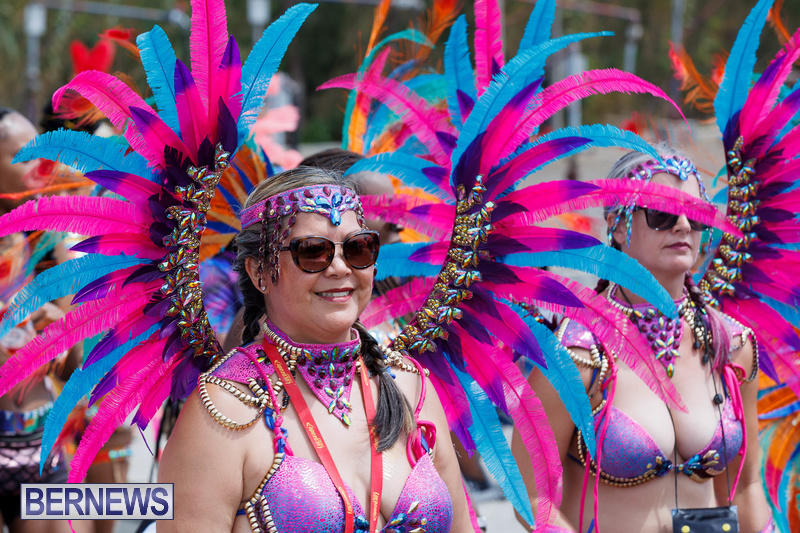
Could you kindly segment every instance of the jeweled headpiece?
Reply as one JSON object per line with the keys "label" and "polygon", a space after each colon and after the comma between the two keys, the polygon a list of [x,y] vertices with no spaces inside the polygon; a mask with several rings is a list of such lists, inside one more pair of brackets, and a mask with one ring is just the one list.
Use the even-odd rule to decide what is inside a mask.
{"label": "jeweled headpiece", "polygon": [[[258,265],[259,288],[263,290],[263,258],[268,256],[270,271],[273,283],[277,282],[279,275],[279,257],[281,245],[288,236],[294,223],[298,212],[313,213],[328,217],[333,225],[338,226],[341,222],[342,214],[349,210],[356,211],[360,225],[364,226],[364,218],[360,200],[356,193],[347,187],[334,185],[314,185],[293,189],[268,198],[248,207],[241,212],[240,217],[243,231],[257,222],[262,222],[259,267]],[[272,240],[267,244],[267,230],[270,219],[273,225]],[[282,219],[288,216],[288,223],[281,233]]]}
{"label": "jeweled headpiece", "polygon": [[[698,183],[701,196],[708,202],[712,202],[707,193],[699,171],[691,160],[678,156],[672,156],[659,160],[649,160],[637,166],[620,179],[631,179],[645,181],[650,181],[655,174],[666,173],[676,176],[683,181],[687,181],[690,176],[694,176]],[[626,242],[630,246],[632,214],[636,205],[631,204],[618,207],[613,210],[616,214],[614,222],[608,231],[608,243],[612,245],[612,235],[624,215],[626,222]]]}

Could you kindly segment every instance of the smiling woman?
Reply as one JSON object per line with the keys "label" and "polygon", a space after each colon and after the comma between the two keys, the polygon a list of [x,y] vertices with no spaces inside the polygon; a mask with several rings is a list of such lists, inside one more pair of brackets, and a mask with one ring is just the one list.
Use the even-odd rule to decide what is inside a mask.
{"label": "smiling woman", "polygon": [[[169,440],[160,465],[159,481],[175,483],[175,522],[159,524],[160,529],[218,526],[218,530],[375,532],[402,525],[431,532],[462,531],[469,529],[469,513],[442,406],[417,362],[380,348],[357,319],[370,300],[379,250],[378,233],[366,229],[360,201],[350,182],[329,171],[301,166],[275,176],[254,189],[241,213],[242,229],[236,241],[238,253],[236,265],[245,305],[243,343],[201,376],[198,391],[190,397]],[[216,457],[202,469],[190,468],[199,453]],[[215,491],[196,491],[197,486],[215,486]],[[371,461],[353,460],[367,455]],[[221,431],[214,421],[229,429]]]}

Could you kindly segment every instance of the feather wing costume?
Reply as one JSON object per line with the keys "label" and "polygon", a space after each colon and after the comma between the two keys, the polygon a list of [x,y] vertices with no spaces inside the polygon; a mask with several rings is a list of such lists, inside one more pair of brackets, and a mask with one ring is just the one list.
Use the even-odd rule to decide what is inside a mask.
{"label": "feather wing costume", "polygon": [[[84,367],[71,377],[50,414],[45,429],[43,456],[47,455],[73,406],[86,394],[93,401],[108,394],[85,433],[72,464],[69,481],[80,481],[100,447],[129,414],[135,411],[134,422],[143,429],[167,396],[184,397],[194,388],[199,373],[220,350],[203,305],[198,270],[202,233],[210,224],[209,212],[217,184],[259,113],[268,84],[292,38],[315,5],[296,4],[270,26],[242,65],[235,39],[228,35],[223,0],[192,0],[191,69],[177,58],[164,32],[158,26],[136,40],[158,111],[115,77],[98,71],[83,71],[54,95],[54,108],[68,90],[75,91],[98,107],[122,131],[128,145],[64,130],[37,137],[16,156],[18,161],[42,157],[68,164],[124,199],[73,197],[42,198],[27,203],[0,219],[0,235],[35,229],[70,231],[90,237],[78,245],[87,255],[60,265],[60,287],[47,286],[48,296],[74,293],[76,308],[16,353],[0,370],[0,395],[68,346],[99,333],[104,336],[84,360]],[[12,303],[18,316],[35,305],[41,297],[34,292]],[[2,333],[13,325],[13,320],[5,319],[0,326]]]}
{"label": "feather wing costume", "polygon": [[[548,163],[594,146],[621,146],[656,153],[637,136],[606,125],[561,130],[529,141],[540,125],[555,112],[585,96],[612,91],[644,92],[668,99],[660,89],[632,75],[615,70],[589,71],[542,88],[545,58],[570,43],[601,34],[581,34],[549,39],[555,3],[543,0],[537,2],[519,52],[505,63],[496,1],[478,0],[476,4],[475,70],[470,61],[465,17],[456,20],[445,47],[446,110],[429,104],[408,83],[366,72],[342,76],[322,85],[360,91],[376,99],[400,117],[418,143],[356,163],[348,173],[370,170],[390,174],[437,197],[435,201],[401,195],[364,200],[365,211],[424,232],[433,242],[384,246],[378,276],[412,276],[418,278],[372,302],[364,317],[378,321],[417,309],[411,322],[393,341],[393,348],[408,351],[429,369],[451,426],[468,450],[479,448],[506,495],[529,524],[534,518],[516,464],[502,460],[506,450],[497,447],[495,419],[481,415],[488,400],[513,418],[532,459],[538,495],[537,530],[546,529],[561,501],[561,464],[543,408],[515,363],[521,355],[536,363],[558,391],[577,427],[588,433],[589,447],[594,455],[594,429],[589,404],[575,365],[550,331],[518,304],[533,305],[564,313],[594,327],[595,332],[616,353],[625,354],[626,362],[668,404],[682,408],[681,400],[660,365],[652,365],[649,348],[619,312],[588,289],[539,267],[565,266],[611,277],[672,314],[676,311],[663,289],[636,263],[592,238],[574,232],[541,227],[538,223],[555,215],[586,206],[633,201],[677,213],[699,207],[697,200],[643,182],[623,184],[550,181],[524,187],[523,180]],[[697,214],[712,224],[740,233],[711,208]]]}

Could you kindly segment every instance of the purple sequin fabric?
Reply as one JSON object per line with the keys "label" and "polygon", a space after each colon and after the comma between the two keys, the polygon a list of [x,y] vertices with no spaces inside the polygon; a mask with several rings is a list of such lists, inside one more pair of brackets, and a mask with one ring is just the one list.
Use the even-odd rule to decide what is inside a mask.
{"label": "purple sequin fabric", "polygon": [[[286,456],[274,475],[267,482],[262,493],[267,499],[276,528],[280,532],[305,533],[338,533],[344,531],[344,511],[341,499],[322,464],[294,456]],[[425,455],[419,461],[406,481],[391,518],[381,532],[386,533],[408,533],[418,528],[427,533],[444,533],[450,531],[452,519],[452,505],[447,488],[439,476],[429,456]],[[366,525],[363,509],[350,487],[346,486],[357,520],[356,531],[361,531],[357,524]]]}
{"label": "purple sequin fabric", "polygon": [[[287,448],[285,457],[262,489],[262,494],[266,499],[276,530],[281,533],[338,533],[344,531],[344,506],[340,496],[323,465],[314,461],[291,455]],[[409,533],[414,532],[445,533],[450,531],[453,513],[449,490],[437,472],[429,455],[424,454],[418,460],[404,485],[394,511],[381,533]],[[244,383],[251,377],[260,382],[260,375],[244,350],[251,350],[251,354],[257,357],[258,343],[254,343],[233,354],[214,371],[214,377]],[[363,508],[351,489],[346,486],[356,516],[355,533],[367,533],[369,526]],[[265,361],[262,365],[268,375],[272,373],[272,365]],[[266,524],[260,524],[267,531]]]}

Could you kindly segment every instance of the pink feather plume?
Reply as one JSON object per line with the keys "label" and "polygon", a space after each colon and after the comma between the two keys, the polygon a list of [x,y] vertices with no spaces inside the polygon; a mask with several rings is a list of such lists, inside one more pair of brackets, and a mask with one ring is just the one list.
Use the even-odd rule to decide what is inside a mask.
{"label": "pink feather plume", "polygon": [[228,41],[227,19],[224,0],[191,0],[191,26],[190,43],[191,71],[198,88],[204,111],[202,116],[207,117],[212,93],[212,85],[215,81],[215,77]]}
{"label": "pink feather plume", "polygon": [[374,327],[386,321],[417,311],[426,300],[437,278],[431,278],[420,277],[392,290],[370,302],[360,317],[361,322],[368,328]]}
{"label": "pink feather plume", "polygon": [[498,70],[504,66],[503,44],[502,37],[502,15],[496,0],[476,0],[474,8],[476,29],[475,34],[476,78],[476,84],[479,96],[482,94],[493,78],[493,63]]}

